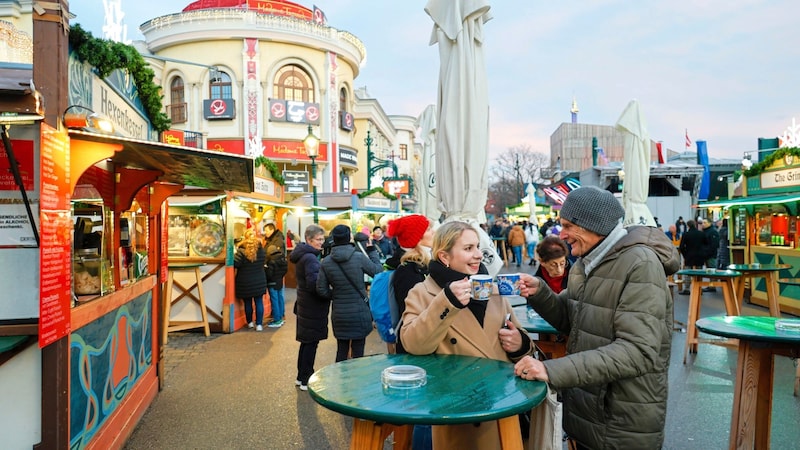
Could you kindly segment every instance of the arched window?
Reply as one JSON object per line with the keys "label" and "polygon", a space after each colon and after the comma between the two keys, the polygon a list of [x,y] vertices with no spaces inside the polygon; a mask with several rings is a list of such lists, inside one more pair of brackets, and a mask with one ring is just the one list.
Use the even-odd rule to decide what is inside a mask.
{"label": "arched window", "polygon": [[232,99],[232,84],[230,76],[226,73],[221,71],[212,71],[210,81],[210,99]]}
{"label": "arched window", "polygon": [[347,105],[347,92],[346,88],[342,87],[340,90],[339,97],[339,110],[342,111],[346,111],[348,110]]}
{"label": "arched window", "polygon": [[170,82],[170,96],[169,115],[172,123],[185,123],[187,120],[187,114],[185,98],[185,87],[182,77],[177,76]]}
{"label": "arched window", "polygon": [[308,103],[315,103],[315,97],[313,84],[309,75],[302,69],[295,65],[287,65],[279,70],[276,75],[274,82],[274,92],[276,98],[293,101],[300,101]]}

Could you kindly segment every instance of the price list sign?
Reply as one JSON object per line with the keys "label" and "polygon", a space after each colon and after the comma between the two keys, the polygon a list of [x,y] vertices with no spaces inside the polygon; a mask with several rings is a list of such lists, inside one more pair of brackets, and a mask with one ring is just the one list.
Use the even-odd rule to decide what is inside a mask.
{"label": "price list sign", "polygon": [[69,208],[70,194],[68,136],[42,123],[40,154],[41,175],[40,180],[40,222],[41,226],[40,261],[40,297],[39,346],[42,348],[68,335],[70,331],[71,279],[71,237],[73,227]]}

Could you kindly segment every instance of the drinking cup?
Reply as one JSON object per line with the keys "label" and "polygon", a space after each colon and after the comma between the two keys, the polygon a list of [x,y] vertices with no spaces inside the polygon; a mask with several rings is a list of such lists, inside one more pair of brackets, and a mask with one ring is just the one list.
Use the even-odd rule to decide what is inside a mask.
{"label": "drinking cup", "polygon": [[473,275],[469,278],[472,284],[472,295],[475,300],[487,301],[490,297],[493,286],[492,276],[488,275]]}

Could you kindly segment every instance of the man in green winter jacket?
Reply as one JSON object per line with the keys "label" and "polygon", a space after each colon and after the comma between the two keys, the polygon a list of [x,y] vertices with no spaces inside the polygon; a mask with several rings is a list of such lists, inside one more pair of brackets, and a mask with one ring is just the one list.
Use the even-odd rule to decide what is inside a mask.
{"label": "man in green winter jacket", "polygon": [[660,449],[664,439],[673,312],[673,302],[665,278],[679,269],[680,261],[677,251],[664,233],[656,228],[638,226],[622,228],[624,210],[611,192],[592,187],[580,187],[569,194],[561,210],[562,238],[571,245],[573,255],[579,258],[570,270],[567,289],[557,295],[540,279],[524,274],[522,292],[531,306],[561,333],[569,335],[567,356],[542,362],[528,356],[516,364],[515,373],[525,379],[544,380],[561,393],[564,405],[563,428],[577,443],[579,449],[608,449],[613,448]]}

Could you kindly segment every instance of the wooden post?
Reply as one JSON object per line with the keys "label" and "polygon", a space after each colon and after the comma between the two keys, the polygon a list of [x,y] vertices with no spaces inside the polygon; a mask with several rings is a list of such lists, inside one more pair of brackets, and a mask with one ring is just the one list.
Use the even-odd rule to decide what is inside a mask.
{"label": "wooden post", "polygon": [[[68,105],[68,51],[69,9],[67,0],[52,0],[48,2],[37,2],[33,12],[33,72],[34,84],[45,100],[45,123],[55,128],[60,129],[60,116]],[[42,384],[41,415],[41,442],[33,448],[40,449],[69,449],[69,337],[65,337],[42,349],[41,380]]]}

